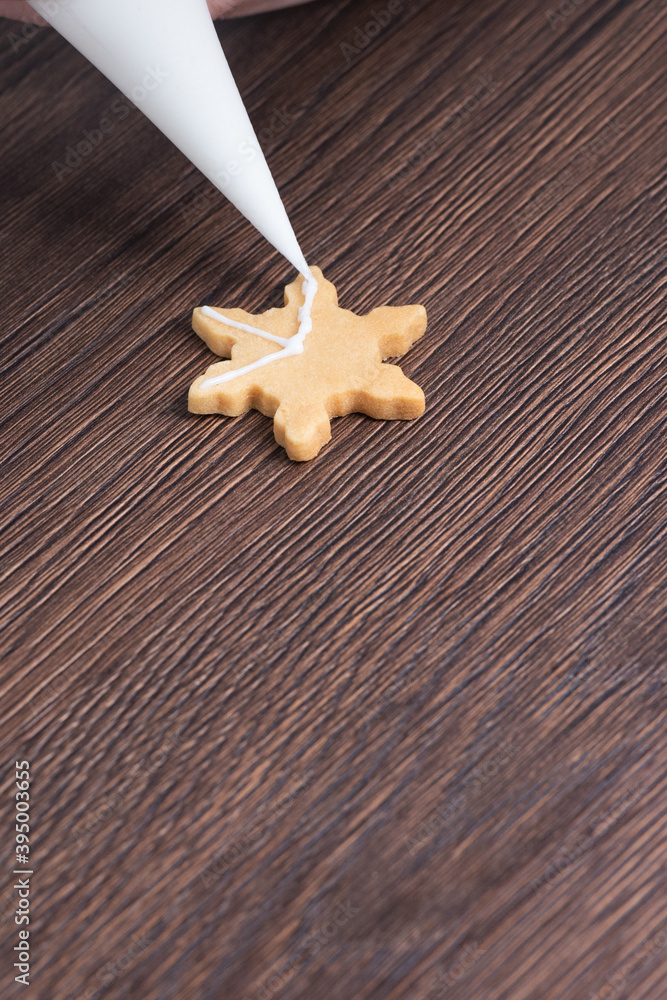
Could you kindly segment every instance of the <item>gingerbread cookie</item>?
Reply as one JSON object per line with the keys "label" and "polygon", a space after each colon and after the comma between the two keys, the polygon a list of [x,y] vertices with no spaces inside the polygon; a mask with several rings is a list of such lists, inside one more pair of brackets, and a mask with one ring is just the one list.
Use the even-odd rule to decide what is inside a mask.
{"label": "gingerbread cookie", "polygon": [[194,309],[193,328],[215,354],[232,359],[214,364],[189,389],[189,409],[192,413],[237,416],[253,408],[274,419],[275,439],[295,462],[313,459],[331,436],[330,419],[357,411],[378,419],[412,419],[420,416],[425,409],[424,393],[394,365],[382,363],[385,358],[403,355],[426,331],[426,311],[422,305],[377,308],[364,317],[338,307],[336,288],[314,267],[310,275],[285,286],[285,308],[273,308],[257,317],[239,309]]}

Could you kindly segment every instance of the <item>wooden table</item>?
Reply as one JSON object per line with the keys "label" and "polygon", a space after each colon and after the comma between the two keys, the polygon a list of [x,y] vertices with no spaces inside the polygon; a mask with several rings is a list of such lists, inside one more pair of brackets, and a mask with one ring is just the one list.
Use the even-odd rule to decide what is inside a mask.
{"label": "wooden table", "polygon": [[[187,413],[187,386],[215,359],[189,326],[193,306],[208,303],[260,311],[279,303],[292,270],[163,137],[75,52],[48,30],[21,33],[2,23],[3,476],[3,897],[2,996],[58,1000],[437,1000],[659,1000],[666,995],[667,917],[665,910],[666,511],[665,134],[665,3],[656,2],[480,2],[319,0],[309,7],[219,25],[220,35],[306,254],[338,285],[342,305],[361,313],[381,304],[425,303],[429,330],[401,364],[427,393],[427,413],[418,422],[386,423],[355,415],[335,422],[332,442],[312,464],[292,464],[274,442],[270,420],[254,412],[236,420]],[[31,764],[31,993],[13,981],[14,759]],[[94,144],[102,119],[114,125]]]}

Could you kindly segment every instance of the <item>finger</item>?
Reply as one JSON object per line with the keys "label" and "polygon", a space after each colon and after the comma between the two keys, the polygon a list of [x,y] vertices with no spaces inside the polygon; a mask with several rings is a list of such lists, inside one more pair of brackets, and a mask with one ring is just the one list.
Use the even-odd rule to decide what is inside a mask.
{"label": "finger", "polygon": [[312,0],[208,0],[210,9],[213,17],[241,17],[302,4]]}
{"label": "finger", "polygon": [[48,23],[23,0],[3,0],[0,4],[0,16],[44,26]]}

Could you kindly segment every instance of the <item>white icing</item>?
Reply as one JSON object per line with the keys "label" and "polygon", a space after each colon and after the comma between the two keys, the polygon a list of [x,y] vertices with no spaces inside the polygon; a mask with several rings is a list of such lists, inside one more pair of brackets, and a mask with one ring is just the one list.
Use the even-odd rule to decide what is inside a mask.
{"label": "white icing", "polygon": [[299,327],[296,333],[291,338],[282,338],[254,327],[229,319],[210,307],[203,307],[202,311],[206,316],[226,325],[234,327],[282,345],[282,350],[263,356],[250,364],[207,379],[201,383],[201,388],[206,388],[224,383],[279,359],[303,353],[305,337],[312,331],[312,307],[319,283],[309,269],[302,285],[304,301],[298,312]]}
{"label": "white icing", "polygon": [[280,344],[284,346],[288,345],[288,339],[276,336],[267,332],[243,323],[241,323],[226,317],[211,307],[206,306],[201,309],[203,314],[222,323],[262,337]]}

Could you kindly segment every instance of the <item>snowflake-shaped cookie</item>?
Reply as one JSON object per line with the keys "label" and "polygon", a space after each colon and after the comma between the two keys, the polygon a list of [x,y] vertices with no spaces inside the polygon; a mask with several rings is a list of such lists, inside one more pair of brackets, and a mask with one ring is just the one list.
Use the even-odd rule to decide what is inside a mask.
{"label": "snowflake-shaped cookie", "polygon": [[[277,358],[231,380],[210,384],[218,376],[253,364],[266,355],[276,354],[276,343],[283,344],[297,332],[300,308],[304,304],[303,277],[285,287],[285,308],[274,308],[256,316],[239,309],[194,309],[193,329],[217,355],[232,359],[214,364],[192,384],[189,394],[189,409],[192,413],[237,416],[253,408],[274,419],[274,437],[291,459],[304,462],[315,457],[331,436],[330,419],[357,411],[377,419],[413,419],[425,412],[424,392],[403,374],[397,365],[382,363],[385,358],[402,356],[426,330],[426,311],[422,305],[377,308],[364,317],[339,308],[336,289],[317,268],[311,268],[318,285],[311,312],[313,328],[304,339],[303,353]],[[258,328],[273,341],[237,326],[226,326],[225,318],[246,327]]]}

